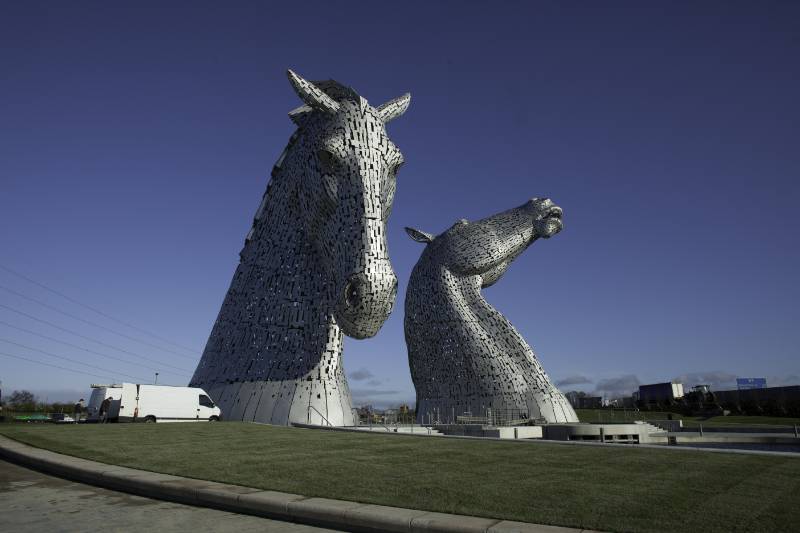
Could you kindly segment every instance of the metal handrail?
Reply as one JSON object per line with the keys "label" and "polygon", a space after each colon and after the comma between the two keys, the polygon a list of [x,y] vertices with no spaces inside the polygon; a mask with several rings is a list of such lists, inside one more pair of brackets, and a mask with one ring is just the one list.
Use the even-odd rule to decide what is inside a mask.
{"label": "metal handrail", "polygon": [[310,410],[312,409],[327,423],[329,427],[334,427],[334,425],[317,409],[313,406],[309,404],[308,414],[309,422],[310,420]]}

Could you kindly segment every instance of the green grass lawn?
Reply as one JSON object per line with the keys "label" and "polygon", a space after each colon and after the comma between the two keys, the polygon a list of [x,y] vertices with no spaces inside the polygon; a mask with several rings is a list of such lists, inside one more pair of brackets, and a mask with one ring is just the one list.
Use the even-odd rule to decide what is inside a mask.
{"label": "green grass lawn", "polygon": [[567,445],[409,437],[290,428],[229,422],[214,424],[128,424],[51,426],[1,425],[0,433],[20,441],[66,454],[152,471],[300,494],[444,512],[613,531],[795,531],[800,520],[800,464],[799,458],[629,448]]}
{"label": "green grass lawn", "polygon": [[[693,417],[672,413],[672,419],[677,420],[682,419],[685,427],[695,427],[701,424],[712,426],[741,425],[747,426],[760,425],[772,425],[789,426],[800,425],[800,418],[761,416],[717,416],[706,419],[702,417]],[[670,413],[666,412],[646,411],[598,409],[575,409],[581,422],[597,423],[608,422],[630,422],[636,420],[667,420]]]}

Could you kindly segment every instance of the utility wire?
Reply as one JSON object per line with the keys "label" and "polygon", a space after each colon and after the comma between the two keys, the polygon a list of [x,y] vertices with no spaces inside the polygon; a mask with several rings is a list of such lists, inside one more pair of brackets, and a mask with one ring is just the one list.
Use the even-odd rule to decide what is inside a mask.
{"label": "utility wire", "polygon": [[81,302],[59,291],[30,278],[6,266],[0,264],[0,268],[11,274],[16,276],[82,307],[100,315],[108,319],[171,345],[189,352],[196,354],[198,350],[178,344],[158,335],[116,318],[98,309]]}
{"label": "utility wire", "polygon": [[[93,366],[86,363],[39,349],[35,348],[12,341],[5,339],[0,338],[0,342],[2,342],[29,350],[38,352],[48,356],[60,359],[65,360],[72,363],[90,367],[93,368]],[[136,380],[140,380],[141,378],[123,373],[115,372],[116,374]]]}
{"label": "utility wire", "polygon": [[24,312],[15,309],[0,303],[0,308],[3,308],[35,321],[45,324],[57,329],[84,339],[89,341],[127,354],[159,365],[183,371],[185,372],[186,370],[142,355],[95,339],[86,336],[71,330],[62,327]]}
{"label": "utility wire", "polygon": [[[34,331],[11,324],[0,319],[0,324],[32,335],[77,349],[106,358],[112,359],[131,365],[135,365],[155,371],[161,371],[161,368],[145,366],[137,362],[133,362],[125,359],[116,357],[100,352],[99,352],[48,336]],[[172,375],[180,375],[182,376],[191,372],[189,370],[185,370],[181,375],[173,372],[166,372]]]}
{"label": "utility wire", "polygon": [[194,359],[193,357],[147,342],[117,331],[92,321],[84,319],[80,317],[67,312],[46,303],[13,290],[0,284],[0,289],[4,290],[19,297],[35,303],[56,312],[66,316],[125,338],[156,349],[162,351],[168,352],[183,358]]}
{"label": "utility wire", "polygon": [[[17,355],[9,354],[4,352],[0,352],[0,356],[4,356],[18,359],[38,364],[55,368],[62,370],[90,376],[97,377],[104,379],[110,379],[112,382],[117,380],[116,378],[105,375],[101,375],[77,370],[68,368],[23,357]],[[148,380],[142,380],[143,383]]]}

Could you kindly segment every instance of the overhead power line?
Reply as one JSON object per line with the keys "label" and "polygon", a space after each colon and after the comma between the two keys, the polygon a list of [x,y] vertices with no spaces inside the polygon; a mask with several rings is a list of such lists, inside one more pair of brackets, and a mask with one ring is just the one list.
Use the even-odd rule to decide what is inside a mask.
{"label": "overhead power line", "polygon": [[0,307],[30,319],[47,325],[62,331],[89,341],[127,354],[159,365],[164,366],[183,371],[187,370],[142,355],[92,338],[60,326],[51,322],[41,319],[0,303]]}
{"label": "overhead power line", "polygon": [[[68,368],[23,357],[3,352],[0,352],[0,356],[9,357],[26,361],[37,364],[51,367],[66,371],[110,380],[115,382],[117,378],[78,370]],[[144,382],[147,380],[142,380],[140,381]]]}
{"label": "overhead power line", "polygon": [[[33,351],[41,353],[45,355],[59,359],[65,360],[72,363],[92,368],[94,366],[83,362],[36,348],[31,347],[26,345],[5,339],[0,338],[0,342],[2,342]],[[123,373],[115,372],[115,374],[136,380],[140,380],[141,378]]]}
{"label": "overhead power line", "polygon": [[104,330],[114,334],[161,351],[168,352],[183,358],[191,359],[195,358],[142,340],[120,332],[97,323],[72,314],[50,305],[46,303],[18,292],[0,284],[0,289],[37,304],[51,310],[71,318]]}
{"label": "overhead power line", "polygon": [[[126,364],[139,366],[150,370],[162,372],[161,367],[152,367],[146,366],[140,363],[109,355],[105,353],[99,352],[52,337],[24,328],[11,324],[0,319],[0,324],[47,340],[61,344],[106,358],[122,362]],[[172,375],[178,375],[183,376],[192,372],[188,370],[184,370],[183,373],[179,374],[172,372],[166,372]]]}
{"label": "overhead power line", "polygon": [[7,272],[61,297],[69,301],[104,317],[112,321],[176,347],[190,352],[196,354],[198,350],[184,346],[151,332],[114,317],[96,308],[81,302],[63,293],[14,270],[4,265],[0,264],[0,268]]}

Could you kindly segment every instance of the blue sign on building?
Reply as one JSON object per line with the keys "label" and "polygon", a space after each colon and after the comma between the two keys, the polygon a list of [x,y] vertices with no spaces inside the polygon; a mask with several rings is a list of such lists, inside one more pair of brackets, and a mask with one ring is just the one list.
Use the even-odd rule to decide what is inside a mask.
{"label": "blue sign on building", "polygon": [[737,386],[738,390],[761,389],[766,388],[766,378],[737,378]]}

